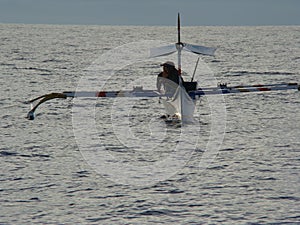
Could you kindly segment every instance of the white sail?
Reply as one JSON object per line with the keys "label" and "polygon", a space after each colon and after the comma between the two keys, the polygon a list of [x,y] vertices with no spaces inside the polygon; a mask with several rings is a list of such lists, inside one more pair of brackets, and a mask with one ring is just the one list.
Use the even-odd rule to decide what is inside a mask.
{"label": "white sail", "polygon": [[[216,50],[216,48],[208,47],[197,45],[190,44],[186,43],[183,43],[183,50],[197,54],[199,54],[213,56]],[[150,50],[150,57],[155,57],[164,56],[177,52],[178,50],[175,43],[174,45],[160,46],[162,47],[152,48]]]}
{"label": "white sail", "polygon": [[150,49],[150,57],[154,57],[165,56],[173,53],[177,51],[176,46],[177,45],[174,44],[170,45],[164,46],[153,48]]}
{"label": "white sail", "polygon": [[192,52],[198,54],[214,56],[214,54],[216,50],[216,48],[202,46],[190,44],[184,43],[184,48],[183,48],[184,50]]}
{"label": "white sail", "polygon": [[185,88],[179,85],[171,101],[167,101],[164,104],[167,113],[174,113],[168,115],[172,115],[176,114],[181,121],[184,122],[192,122],[194,121],[193,116],[195,108],[195,103],[188,94],[185,89]]}
{"label": "white sail", "polygon": [[161,99],[161,101],[163,104],[167,115],[171,116],[177,114],[177,110],[171,103],[171,102],[165,99]]}

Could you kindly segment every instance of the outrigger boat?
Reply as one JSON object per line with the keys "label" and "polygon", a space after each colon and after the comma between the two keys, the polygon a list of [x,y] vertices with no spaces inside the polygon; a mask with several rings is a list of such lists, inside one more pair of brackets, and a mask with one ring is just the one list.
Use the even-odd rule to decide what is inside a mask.
{"label": "outrigger boat", "polygon": [[[220,84],[216,87],[198,87],[198,82],[193,81],[194,73],[191,82],[182,82],[179,78],[179,83],[175,92],[172,96],[158,92],[157,90],[144,90],[142,86],[135,87],[131,90],[109,91],[101,90],[103,91],[66,91],[59,93],[54,93],[46,94],[28,101],[31,106],[31,110],[27,113],[27,118],[34,121],[36,109],[43,103],[50,100],[58,98],[66,99],[69,98],[92,97],[99,98],[117,98],[121,97],[132,98],[149,98],[154,97],[161,98],[167,115],[171,115],[181,122],[188,121],[192,119],[195,107],[195,103],[196,99],[202,96],[207,95],[226,94],[252,92],[278,91],[294,89],[300,90],[300,85],[297,83],[279,83],[281,84],[251,85],[227,86],[227,83]],[[150,57],[154,57],[165,56],[177,52],[179,77],[181,74],[181,53],[183,50],[200,55],[206,55],[213,56],[216,50],[216,48],[202,46],[184,43],[180,41],[180,16],[178,12],[178,40],[176,44],[150,49]],[[199,59],[199,57],[194,71],[195,72]]]}

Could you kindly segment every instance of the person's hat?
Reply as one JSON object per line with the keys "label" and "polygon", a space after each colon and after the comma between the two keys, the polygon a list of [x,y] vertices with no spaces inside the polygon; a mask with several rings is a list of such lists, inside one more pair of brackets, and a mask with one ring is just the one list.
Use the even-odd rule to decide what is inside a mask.
{"label": "person's hat", "polygon": [[168,61],[164,63],[159,66],[168,66],[175,67],[175,65],[172,61]]}

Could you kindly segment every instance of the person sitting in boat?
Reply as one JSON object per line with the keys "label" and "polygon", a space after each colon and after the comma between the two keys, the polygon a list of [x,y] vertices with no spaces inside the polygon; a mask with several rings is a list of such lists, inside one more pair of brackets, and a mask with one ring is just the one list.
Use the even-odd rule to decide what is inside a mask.
{"label": "person sitting in boat", "polygon": [[173,62],[169,61],[168,61],[160,65],[163,67],[163,71],[159,73],[159,74],[157,77],[157,81],[156,83],[157,89],[159,92],[163,92],[161,90],[162,86],[163,86],[165,94],[171,96],[174,94],[177,88],[179,83],[179,79],[181,79],[182,82],[184,82],[182,78],[179,73],[179,71],[175,68],[175,64]]}

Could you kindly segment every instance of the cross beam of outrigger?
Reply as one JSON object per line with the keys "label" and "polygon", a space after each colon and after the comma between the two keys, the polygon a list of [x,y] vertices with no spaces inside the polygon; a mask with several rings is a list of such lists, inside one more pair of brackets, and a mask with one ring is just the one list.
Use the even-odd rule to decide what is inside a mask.
{"label": "cross beam of outrigger", "polygon": [[[46,94],[31,100],[27,102],[31,104],[36,103],[34,107],[28,112],[27,117],[29,120],[33,120],[35,117],[35,112],[38,107],[44,102],[59,98],[62,99],[82,97],[89,98],[117,98],[121,97],[134,98],[141,98],[164,97],[171,97],[160,93],[156,90],[145,90],[141,87],[134,87],[133,90],[107,91],[78,91],[80,92],[72,91],[65,91],[61,93],[54,93]],[[193,99],[203,96],[207,95],[224,94],[235,94],[240,93],[261,92],[278,91],[289,90],[300,90],[300,85],[297,83],[283,83],[279,84],[274,84],[260,85],[262,84],[250,85],[227,86],[227,84],[219,84],[218,87],[213,87],[199,88],[193,91],[188,92],[189,96]]]}
{"label": "cross beam of outrigger", "polygon": [[[76,98],[117,98],[121,97],[134,98],[150,98],[155,97],[162,98],[167,97],[167,99],[178,98],[179,100],[180,108],[175,105],[171,106],[181,118],[185,115],[185,109],[184,105],[188,107],[188,104],[184,104],[185,101],[191,101],[205,95],[228,94],[246,93],[255,92],[279,91],[295,89],[296,90],[300,90],[300,85],[296,83],[264,84],[250,85],[228,86],[226,83],[220,84],[216,87],[197,87],[198,83],[193,81],[195,72],[198,64],[199,58],[198,59],[191,82],[179,82],[176,93],[180,92],[177,90],[185,90],[179,94],[175,94],[172,96],[162,94],[156,90],[144,90],[143,87],[135,87],[131,90],[107,91],[66,91],[59,93],[54,93],[46,94],[28,101],[31,105],[31,109],[26,116],[30,120],[34,120],[35,116],[35,112],[41,104],[54,99],[61,98],[59,99]],[[181,52],[184,50],[196,54],[213,56],[216,50],[216,48],[201,46],[181,42],[180,35],[180,16],[178,12],[178,41],[174,44],[150,49],[150,57],[154,57],[165,56],[177,52],[178,56],[178,65],[179,77],[181,74]],[[166,112],[169,107],[165,106]],[[169,101],[171,105],[175,103],[170,101]],[[187,112],[192,110],[186,110]]]}

